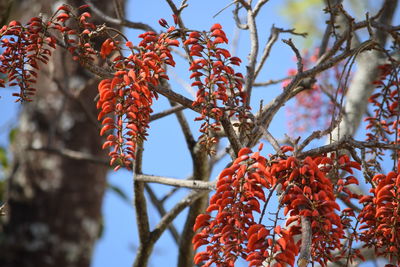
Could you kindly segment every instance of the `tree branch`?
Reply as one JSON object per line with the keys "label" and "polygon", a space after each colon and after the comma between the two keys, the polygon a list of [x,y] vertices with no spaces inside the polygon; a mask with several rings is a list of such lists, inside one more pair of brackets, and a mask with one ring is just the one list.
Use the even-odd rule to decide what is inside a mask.
{"label": "tree branch", "polygon": [[[151,187],[147,184],[145,184],[145,189],[149,196],[153,204],[159,213],[161,217],[165,216],[166,212],[162,202],[158,199]],[[168,227],[169,231],[171,234],[176,244],[179,244],[180,237],[178,232],[172,222]]]}
{"label": "tree branch", "polygon": [[[269,127],[269,125],[277,112],[290,98],[294,96],[293,91],[301,92],[295,89],[299,84],[300,86],[300,82],[307,78],[314,77],[319,73],[333,66],[344,59],[360,51],[356,48],[345,51],[339,55],[329,60],[319,64],[314,67],[310,69],[297,74],[289,84],[289,85],[285,87],[284,91],[267,105],[263,109],[258,116],[257,121],[258,119],[257,125],[252,132],[252,138],[249,139],[246,146],[250,147],[254,146],[261,137],[263,133],[260,128],[262,124],[267,130]],[[369,49],[370,47],[375,45],[375,43],[369,40],[359,45],[364,49]]]}
{"label": "tree branch", "polygon": [[210,182],[194,180],[182,180],[178,179],[152,175],[139,174],[135,176],[135,181],[141,182],[162,184],[171,186],[188,188],[200,190],[214,190],[215,188],[215,182]]}
{"label": "tree branch", "polygon": [[134,203],[136,213],[136,217],[140,242],[142,244],[146,242],[150,235],[150,231],[149,220],[147,210],[147,202],[144,193],[144,185],[143,181],[139,181],[141,180],[136,178],[141,175],[142,171],[141,164],[142,164],[143,148],[141,144],[137,149],[136,155],[136,159],[134,169]]}
{"label": "tree branch", "polygon": [[[257,59],[259,47],[258,33],[256,24],[255,17],[251,8],[247,8],[247,24],[249,28],[250,38],[250,47],[251,45],[250,52],[248,58],[248,63],[246,67],[247,71],[246,76],[244,88],[243,90],[247,93],[246,101],[246,105],[249,106],[250,104],[253,85],[255,78],[255,70]],[[245,1],[241,1],[241,3],[243,2]]]}
{"label": "tree branch", "polygon": [[[274,45],[278,38],[280,33],[291,33],[295,35],[299,35],[304,37],[308,34],[304,33],[296,33],[295,34],[294,29],[285,30],[281,28],[277,28],[273,25],[271,28],[271,32],[267,43],[264,49],[263,54],[261,57],[260,62],[257,66],[255,71],[254,78],[255,79],[257,78],[259,73],[263,67],[267,58],[268,58],[271,51],[273,45]],[[252,84],[254,85],[252,86],[260,86],[258,85]]]}
{"label": "tree branch", "polygon": [[176,113],[185,109],[187,107],[185,107],[181,105],[176,105],[171,108],[158,113],[154,114],[150,116],[150,121],[154,121],[160,119],[169,115],[172,114]]}
{"label": "tree branch", "polygon": [[139,22],[133,22],[124,18],[118,19],[120,18],[114,18],[106,14],[98,8],[96,6],[91,0],[85,0],[86,3],[89,4],[94,13],[106,22],[116,25],[121,26],[123,26],[134,29],[139,29],[145,31],[151,31],[155,32],[157,31],[147,24],[146,24]]}
{"label": "tree branch", "polygon": [[132,267],[140,267],[147,266],[149,258],[153,249],[155,242],[159,239],[161,235],[174,219],[178,216],[180,212],[200,197],[207,194],[207,191],[192,191],[184,198],[177,203],[169,212],[165,214],[157,225],[144,242],[141,242],[134,262]]}
{"label": "tree branch", "polygon": [[376,142],[358,141],[354,140],[350,135],[340,140],[333,143],[303,152],[299,153],[298,156],[300,158],[304,158],[308,156],[313,156],[320,155],[342,149],[352,149],[356,148],[360,149],[367,148],[376,148],[396,150],[400,150],[400,145],[396,144],[392,144]]}
{"label": "tree branch", "polygon": [[190,205],[196,200],[201,197],[208,194],[208,192],[206,191],[196,191],[194,190],[191,192],[185,197],[176,204],[161,220],[152,232],[151,235],[151,239],[153,240],[157,240],[161,235],[167,227],[175,218],[181,211]]}
{"label": "tree branch", "polygon": [[270,0],[259,0],[255,6],[253,10],[254,17],[256,17],[263,6],[265,4]]}
{"label": "tree branch", "polygon": [[300,252],[297,263],[299,267],[305,267],[308,265],[311,254],[312,240],[312,232],[310,219],[305,216],[301,216],[301,247]]}

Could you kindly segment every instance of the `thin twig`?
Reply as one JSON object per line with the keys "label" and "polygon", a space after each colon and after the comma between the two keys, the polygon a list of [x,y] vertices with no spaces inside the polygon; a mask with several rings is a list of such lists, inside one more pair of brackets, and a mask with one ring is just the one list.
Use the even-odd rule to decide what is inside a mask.
{"label": "thin twig", "polygon": [[262,68],[271,51],[273,44],[277,41],[279,34],[280,33],[279,28],[274,27],[274,25],[272,25],[271,30],[271,32],[267,43],[265,47],[262,55],[260,61],[255,70],[254,79],[256,79]]}
{"label": "thin twig", "polygon": [[271,32],[267,43],[264,49],[263,54],[261,57],[260,62],[257,66],[255,72],[254,78],[256,79],[258,75],[265,63],[265,62],[269,55],[272,48],[272,47],[277,40],[279,36],[279,33],[290,33],[294,35],[298,35],[303,37],[307,37],[307,33],[297,33],[293,30],[295,29],[290,29],[286,30],[281,28],[277,28],[273,25],[271,29]]}
{"label": "thin twig", "polygon": [[281,40],[286,44],[289,45],[294,52],[296,56],[297,60],[297,69],[298,73],[302,73],[303,71],[304,66],[303,64],[303,60],[299,51],[293,43],[291,39],[285,40],[286,39]]}
{"label": "thin twig", "polygon": [[237,0],[234,0],[234,1],[228,4],[219,11],[212,17],[215,18],[225,10],[236,3],[237,3]]}
{"label": "thin twig", "polygon": [[179,111],[186,109],[187,108],[181,105],[176,105],[171,108],[158,113],[156,113],[150,116],[150,121],[154,121],[167,116],[171,114],[173,114]]}
{"label": "thin twig", "polygon": [[267,86],[276,84],[281,83],[285,81],[293,78],[295,76],[293,75],[289,76],[288,76],[284,78],[278,79],[272,80],[274,79],[269,80],[265,82],[257,82],[252,85],[255,87],[265,87]]}

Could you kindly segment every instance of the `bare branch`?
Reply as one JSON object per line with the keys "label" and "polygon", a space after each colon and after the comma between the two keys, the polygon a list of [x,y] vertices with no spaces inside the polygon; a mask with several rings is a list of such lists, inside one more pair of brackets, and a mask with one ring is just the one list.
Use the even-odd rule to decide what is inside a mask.
{"label": "bare branch", "polygon": [[[256,79],[258,75],[265,63],[265,62],[269,55],[271,51],[272,47],[278,39],[279,33],[290,33],[295,35],[299,35],[304,37],[308,34],[306,33],[298,33],[294,32],[294,29],[285,30],[281,28],[277,28],[273,25],[271,28],[271,32],[267,43],[264,49],[260,62],[256,68],[254,76],[254,79]],[[253,86],[257,86],[254,83]]]}
{"label": "bare branch", "polygon": [[264,135],[263,135],[267,140],[273,147],[278,154],[281,151],[280,146],[278,142],[272,135],[268,130],[261,126],[260,128],[264,131]]}
{"label": "bare branch", "polygon": [[152,232],[151,235],[152,240],[156,240],[159,238],[166,228],[175,218],[181,211],[190,205],[195,201],[201,197],[208,194],[208,192],[206,191],[197,191],[193,190],[185,197],[176,204],[161,220]]}
{"label": "bare branch", "polygon": [[[379,72],[378,67],[381,63],[382,55],[379,51],[372,50],[362,54],[357,59],[358,69],[352,80],[346,94],[346,102],[344,108],[344,112],[346,115],[332,133],[332,139],[336,141],[349,135],[354,135],[360,124],[362,116],[365,113],[368,101],[367,100],[372,93],[375,87],[372,82],[378,78]],[[389,23],[392,19],[398,3],[396,0],[385,0],[382,6],[382,14],[378,22],[385,24]],[[386,31],[377,31],[374,38],[377,39],[368,41],[374,45],[378,44],[384,48],[388,34]],[[371,20],[353,25],[354,30],[362,26],[367,27],[374,24]],[[362,51],[367,50],[363,48]],[[359,47],[362,47],[362,43]],[[357,54],[361,52],[360,50]]]}
{"label": "bare branch", "polygon": [[114,18],[106,14],[98,8],[96,6],[91,0],[85,0],[86,3],[90,5],[90,7],[96,15],[100,17],[105,21],[109,23],[114,24],[119,26],[123,26],[134,29],[139,29],[145,31],[152,31],[156,32],[152,27],[146,24],[139,22],[133,22],[124,18],[118,19],[119,18]]}
{"label": "bare branch", "polygon": [[238,0],[234,0],[234,1],[228,4],[215,14],[213,17],[214,18],[218,16],[220,14],[225,10],[236,3],[237,1]]}
{"label": "bare branch", "polygon": [[276,84],[281,83],[285,81],[293,78],[295,76],[287,76],[287,77],[279,79],[273,80],[272,79],[265,82],[257,82],[252,85],[255,87],[265,87],[267,86]]}
{"label": "bare branch", "polygon": [[263,54],[259,63],[255,70],[254,79],[256,79],[262,68],[263,67],[265,62],[269,55],[273,45],[277,40],[281,29],[274,27],[274,24],[271,28],[271,32],[267,43],[264,49]]}
{"label": "bare branch", "polygon": [[141,167],[142,161],[143,149],[142,145],[139,145],[136,154],[136,159],[134,169],[134,203],[136,214],[136,218],[137,222],[140,241],[141,244],[145,243],[149,237],[150,231],[149,220],[147,210],[147,202],[144,193],[144,183],[138,180],[136,177],[141,175],[142,171]]}
{"label": "bare branch", "polygon": [[194,180],[182,180],[174,178],[170,178],[161,176],[139,174],[135,176],[135,181],[141,182],[162,184],[171,186],[188,188],[200,190],[214,190],[215,188],[215,182],[210,182]]}
{"label": "bare branch", "polygon": [[150,121],[154,121],[172,114],[176,113],[176,112],[184,110],[187,107],[185,107],[181,105],[176,105],[171,108],[158,113],[154,114],[150,116]]}
{"label": "bare branch", "polygon": [[[163,207],[163,202],[158,199],[151,187],[147,184],[145,184],[145,189],[147,192],[154,206],[155,206],[161,217],[165,216],[166,212],[164,206]],[[169,231],[171,234],[176,244],[179,244],[180,237],[178,232],[176,228],[173,224],[172,221],[171,223],[168,227]]]}
{"label": "bare branch", "polygon": [[342,149],[352,149],[356,148],[360,149],[369,148],[377,148],[395,150],[400,150],[400,145],[376,142],[358,141],[354,140],[349,136],[333,143],[326,145],[300,153],[297,157],[302,158],[309,156],[314,156],[335,151]]}
{"label": "bare branch", "polygon": [[[186,143],[191,154],[193,154],[193,147],[194,147],[196,142],[193,136],[188,123],[182,111],[179,111],[175,113],[175,114],[179,123],[181,127],[182,132],[184,135]],[[176,106],[178,104],[174,103],[176,102],[170,101],[170,103],[172,106]]]}
{"label": "bare branch", "polygon": [[166,1],[169,5],[174,14],[178,16],[180,15],[180,12],[176,6],[173,2],[172,0],[166,0]]}
{"label": "bare branch", "polygon": [[301,216],[301,248],[297,263],[299,267],[305,267],[308,265],[311,254],[312,240],[312,231],[311,226],[310,219],[304,216]]}
{"label": "bare branch", "polygon": [[[246,67],[247,70],[245,83],[244,90],[247,94],[246,105],[249,106],[251,100],[251,96],[253,85],[255,78],[255,70],[259,48],[259,44],[257,28],[256,24],[255,17],[251,8],[247,8],[247,23],[249,28],[250,38],[250,47],[251,45],[250,52],[248,58],[248,63]],[[241,3],[243,2],[245,1],[241,1]]]}
{"label": "bare branch", "polygon": [[258,116],[258,121],[257,126],[253,130],[253,137],[247,142],[247,146],[252,147],[262,135],[262,131],[259,125],[263,125],[267,130],[273,118],[278,110],[285,104],[287,100],[294,96],[293,92],[296,91],[297,93],[302,90],[296,90],[297,86],[299,86],[301,82],[307,78],[313,77],[317,74],[333,66],[344,59],[350,56],[360,52],[358,48],[362,47],[362,50],[368,49],[374,46],[376,44],[369,40],[360,45],[357,49],[353,49],[346,51],[335,57],[323,63],[321,63],[310,69],[297,74],[289,84],[280,95],[275,98],[271,103],[264,107],[262,112]]}
{"label": "bare branch", "polygon": [[239,4],[238,3],[233,11],[233,14],[234,20],[236,24],[237,28],[244,30],[247,30],[248,28],[248,24],[245,24],[241,23],[239,16],[239,12],[240,8],[241,8]]}
{"label": "bare branch", "polygon": [[253,10],[254,17],[256,17],[263,6],[264,5],[270,0],[259,0],[255,6]]}
{"label": "bare branch", "polygon": [[124,18],[124,12],[125,14],[123,6],[121,2],[123,1],[119,0],[114,0],[114,6],[117,18],[120,19]]}
{"label": "bare branch", "polygon": [[168,99],[178,103],[185,107],[195,111],[198,113],[201,113],[201,111],[199,107],[193,107],[192,105],[193,101],[185,97],[184,96],[173,91],[169,88],[161,86],[157,86],[159,87],[155,87],[154,89],[156,92],[161,94],[168,98]]}
{"label": "bare branch", "polygon": [[297,69],[298,73],[302,73],[303,71],[303,60],[299,51],[295,46],[292,41],[291,39],[285,40],[286,39],[281,40],[286,44],[289,45],[294,52],[296,56],[297,60]]}
{"label": "bare branch", "polygon": [[[204,212],[208,204],[208,195],[203,195],[203,196],[194,201],[190,206],[184,227],[182,231],[181,238],[179,246],[179,250],[178,263],[177,267],[182,267],[191,266],[193,261],[194,251],[192,245],[192,241],[195,233],[193,229],[193,225],[194,225],[197,217],[200,213]],[[207,152],[202,146],[201,142],[199,140],[194,147],[192,151],[193,169],[193,174],[192,178],[197,182],[206,182],[210,179],[210,175],[211,171]]]}

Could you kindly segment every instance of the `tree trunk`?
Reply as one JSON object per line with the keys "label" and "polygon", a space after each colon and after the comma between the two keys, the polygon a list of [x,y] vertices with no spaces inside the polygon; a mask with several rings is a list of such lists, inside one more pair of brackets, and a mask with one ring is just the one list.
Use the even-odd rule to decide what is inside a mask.
{"label": "tree trunk", "polygon": [[[66,150],[78,151],[105,160],[105,154],[101,149],[102,140],[99,135],[94,98],[97,93],[97,81],[75,62],[71,62],[69,53],[58,48],[47,66],[42,66],[37,85],[38,92],[31,103],[24,104],[20,117],[17,137],[12,145],[14,164],[13,172],[8,181],[7,213],[0,239],[0,267],[33,267],[60,266],[89,267],[94,244],[99,234],[101,219],[101,205],[106,183],[107,167],[87,160],[80,160],[64,155]],[[62,3],[44,0],[15,1],[10,19],[25,21],[29,18],[43,13],[45,18]],[[103,10],[112,10],[112,1],[99,0],[95,3]],[[74,8],[83,5],[83,1],[69,1]]]}

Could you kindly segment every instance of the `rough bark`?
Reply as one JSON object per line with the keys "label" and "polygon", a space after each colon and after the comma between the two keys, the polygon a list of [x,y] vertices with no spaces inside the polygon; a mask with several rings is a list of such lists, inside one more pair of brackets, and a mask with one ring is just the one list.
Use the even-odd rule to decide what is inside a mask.
{"label": "rough bark", "polygon": [[[68,53],[58,49],[47,66],[42,67],[37,86],[38,92],[33,102],[24,104],[21,112],[17,138],[13,146],[14,172],[8,180],[7,215],[0,241],[0,266],[9,267],[64,266],[89,267],[94,243],[98,237],[101,218],[101,205],[106,183],[107,167],[96,163],[68,158],[58,154],[40,150],[40,148],[49,148],[59,150],[68,149],[92,155],[101,159],[105,156],[101,148],[102,141],[98,133],[95,104],[93,100],[97,93],[96,80],[75,62],[71,61]],[[14,1],[13,11],[10,18],[23,21],[40,13],[46,16],[62,3],[43,0],[26,0],[24,1]],[[107,10],[112,10],[112,1],[96,1],[96,4]],[[82,5],[83,1],[69,1],[72,6]]]}

